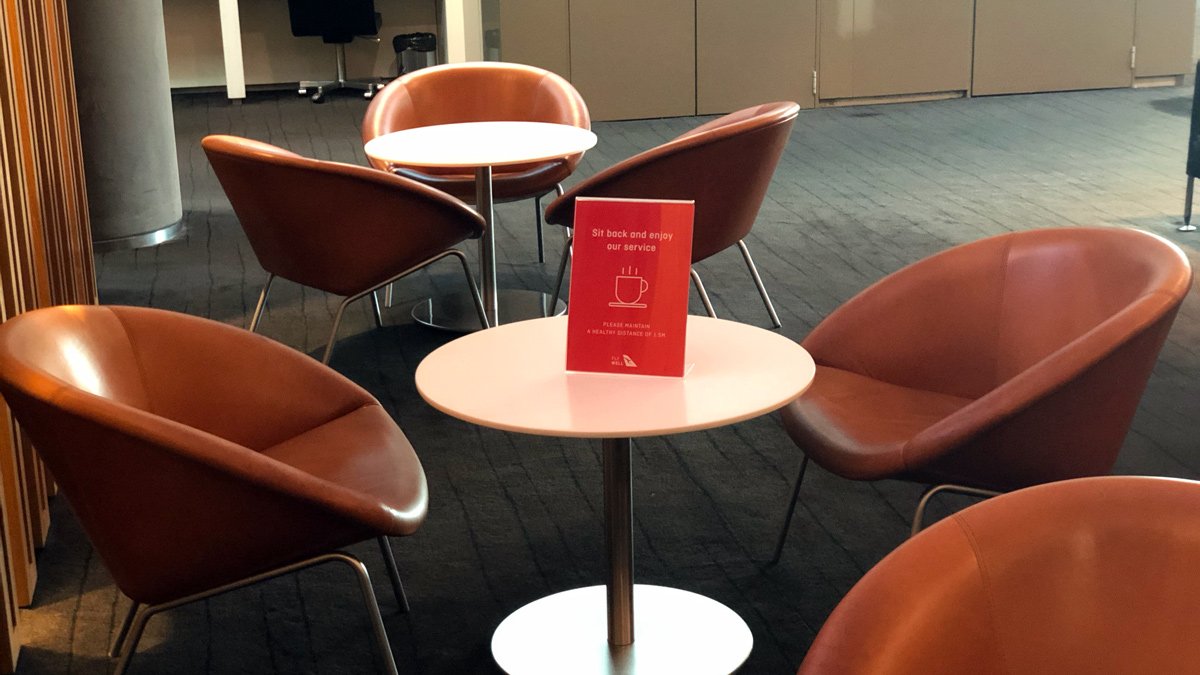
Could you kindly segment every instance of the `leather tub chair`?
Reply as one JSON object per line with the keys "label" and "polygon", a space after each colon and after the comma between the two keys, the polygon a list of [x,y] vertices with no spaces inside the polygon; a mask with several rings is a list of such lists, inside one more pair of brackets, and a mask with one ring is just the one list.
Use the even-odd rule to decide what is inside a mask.
{"label": "leather tub chair", "polygon": [[1194,571],[1200,552],[1200,483],[1160,478],[1110,476],[1073,480],[1027,488],[970,507],[934,525],[896,549],[873,568],[845,596],[822,627],[799,669],[800,675],[1001,675],[1017,673],[1093,674],[1097,673],[1148,674],[1200,672],[1200,654],[1194,642],[1200,631],[1200,584]]}
{"label": "leather tub chair", "polygon": [[852,298],[821,322],[802,343],[818,364],[813,384],[799,399],[781,410],[785,429],[804,454],[773,561],[779,560],[809,458],[832,473],[854,480],[900,479],[929,485],[916,510],[911,532],[920,530],[925,506],[932,495],[945,491],[984,497],[1041,483],[1109,473],[1114,464],[1163,343],[1193,278],[1188,259],[1178,247],[1153,234],[1126,228],[1060,228],[1009,233],[954,247],[889,275]]}
{"label": "leather tub chair", "polygon": [[450,255],[460,260],[483,328],[488,326],[481,299],[464,253],[453,247],[467,239],[480,237],[484,226],[483,218],[459,201],[415,181],[358,166],[306,158],[273,145],[234,136],[209,135],[201,143],[258,260],[268,274],[248,328],[255,331],[261,319],[272,283],[277,276],[345,298],[338,308],[321,361],[328,364],[346,306],[363,297],[370,296],[377,326],[382,326],[382,314],[376,291],[407,275]]}
{"label": "leather tub chair", "polygon": [[[571,84],[557,74],[532,66],[498,62],[476,62],[440,65],[421,69],[397,78],[376,95],[365,114],[362,126],[362,139],[364,143],[384,134],[412,128],[453,123],[489,121],[521,121],[555,123],[590,129],[590,118],[586,104]],[[497,203],[533,198],[537,231],[538,261],[544,262],[541,198],[552,191],[562,195],[561,182],[573,173],[581,157],[581,153],[548,161],[499,167],[493,170],[493,199]],[[452,168],[408,167],[369,159],[374,167],[428,184],[471,204],[476,200],[475,172]]]}
{"label": "leather tub chair", "polygon": [[421,464],[401,430],[371,395],[336,372],[287,347],[241,329],[205,319],[154,309],[107,306],[61,306],[24,313],[0,325],[0,392],[46,464],[118,588],[134,602],[112,648],[118,675],[126,670],[147,620],[159,612],[279,575],[327,562],[341,562],[354,570],[370,616],[379,652],[387,672],[397,672],[366,568],[358,559],[337,549],[368,539],[378,539],[401,609],[408,608],[387,537],[414,534],[427,513],[427,485]]}
{"label": "leather tub chair", "polygon": [[[777,102],[747,108],[707,122],[666,143],[622,161],[577,184],[547,207],[546,221],[573,229],[576,197],[602,197],[695,200],[692,265],[737,244],[775,328],[781,324],[744,241],[751,230],[800,108],[793,102]],[[700,278],[693,266],[690,275],[709,316],[717,316]],[[553,295],[557,300],[570,252],[570,236],[561,258]]]}

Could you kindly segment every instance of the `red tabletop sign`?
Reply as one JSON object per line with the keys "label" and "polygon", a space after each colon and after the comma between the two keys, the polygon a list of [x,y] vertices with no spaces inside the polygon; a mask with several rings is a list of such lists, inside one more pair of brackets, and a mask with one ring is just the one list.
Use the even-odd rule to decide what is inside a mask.
{"label": "red tabletop sign", "polygon": [[567,370],[652,375],[683,376],[694,201],[588,198],[581,197],[576,200],[573,257],[569,298],[567,358]]}

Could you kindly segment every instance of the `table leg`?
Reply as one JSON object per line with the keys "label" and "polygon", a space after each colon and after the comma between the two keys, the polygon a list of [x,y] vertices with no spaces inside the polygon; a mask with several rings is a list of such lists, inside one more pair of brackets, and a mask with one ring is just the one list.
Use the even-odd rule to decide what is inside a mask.
{"label": "table leg", "polygon": [[489,325],[498,326],[498,307],[495,262],[495,244],[492,169],[489,165],[476,168],[476,209],[484,219],[485,227],[479,243],[479,249],[482,298]]}
{"label": "table leg", "polygon": [[631,471],[631,441],[627,438],[607,438],[602,441],[606,548],[609,562],[609,579],[607,584],[608,626],[608,642],[614,646],[632,645],[634,639],[633,608],[632,478]]}

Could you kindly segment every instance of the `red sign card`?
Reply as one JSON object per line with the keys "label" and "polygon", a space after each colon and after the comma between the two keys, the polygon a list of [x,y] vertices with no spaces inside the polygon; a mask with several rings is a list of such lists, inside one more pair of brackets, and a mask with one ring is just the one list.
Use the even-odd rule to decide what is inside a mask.
{"label": "red sign card", "polygon": [[567,370],[674,376],[684,375],[684,356],[694,201],[585,198],[576,200],[573,257],[569,297],[567,358]]}

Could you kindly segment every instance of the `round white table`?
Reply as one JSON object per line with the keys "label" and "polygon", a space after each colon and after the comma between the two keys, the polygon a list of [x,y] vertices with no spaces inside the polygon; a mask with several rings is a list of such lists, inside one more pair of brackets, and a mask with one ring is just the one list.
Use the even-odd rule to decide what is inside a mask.
{"label": "round white table", "polygon": [[[507,617],[493,634],[492,651],[497,664],[508,673],[729,673],[742,664],[751,650],[752,638],[746,623],[725,605],[686,590],[633,584],[631,438],[706,429],[749,419],[777,409],[798,397],[810,385],[816,368],[809,354],[791,339],[756,327],[707,317],[688,316],[685,363],[691,368],[683,378],[573,372],[565,371],[567,318],[559,317],[515,323],[456,339],[431,353],[416,369],[417,390],[432,406],[454,417],[492,428],[541,435],[602,438],[606,541],[610,571],[606,585],[567,590],[532,602]],[[634,640],[634,608],[638,610],[638,640]]]}
{"label": "round white table", "polygon": [[[496,288],[494,216],[491,173],[494,167],[549,160],[582,152],[596,145],[597,138],[591,131],[568,125],[537,122],[492,121],[449,124],[412,128],[383,135],[366,142],[365,151],[369,157],[404,166],[474,169],[476,177],[476,208],[486,222],[480,242],[479,257],[482,299],[490,326],[517,320],[560,314],[566,307],[549,307],[550,296],[536,291],[506,290],[502,292]],[[469,332],[480,328],[473,301],[465,293],[444,299],[423,301],[414,308],[414,318],[425,324],[460,332]]]}

